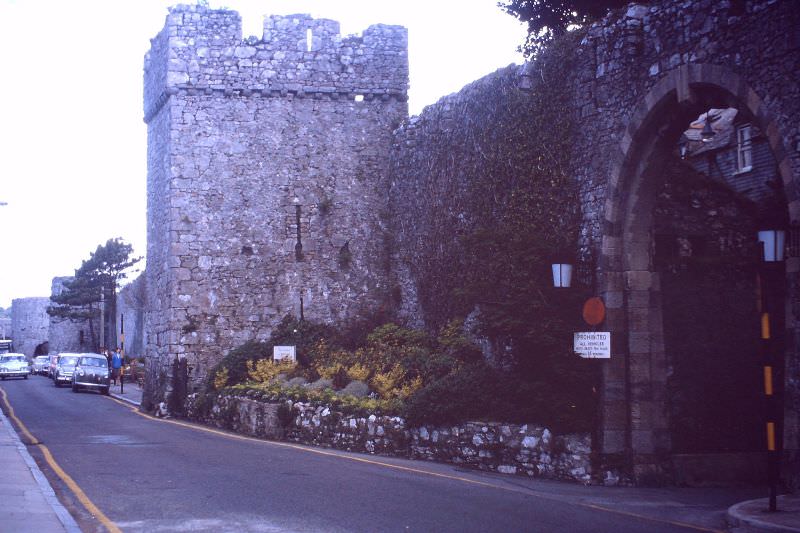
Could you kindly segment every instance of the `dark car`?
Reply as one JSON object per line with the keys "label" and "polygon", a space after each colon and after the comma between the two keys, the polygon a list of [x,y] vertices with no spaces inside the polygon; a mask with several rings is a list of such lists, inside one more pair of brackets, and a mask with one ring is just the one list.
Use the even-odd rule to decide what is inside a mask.
{"label": "dark car", "polygon": [[78,392],[82,389],[94,389],[108,396],[110,383],[108,362],[105,356],[98,354],[80,354],[76,365],[72,374],[72,388],[73,392]]}
{"label": "dark car", "polygon": [[67,384],[71,383],[76,364],[81,356],[80,354],[59,354],[57,361],[55,370],[53,374],[54,386],[59,387],[63,384]]}

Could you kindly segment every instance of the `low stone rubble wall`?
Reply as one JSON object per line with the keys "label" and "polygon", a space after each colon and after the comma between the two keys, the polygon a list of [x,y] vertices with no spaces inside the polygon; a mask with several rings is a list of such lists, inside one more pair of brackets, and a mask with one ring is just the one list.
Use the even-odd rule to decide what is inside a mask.
{"label": "low stone rubble wall", "polygon": [[439,461],[463,465],[478,469],[509,474],[523,474],[533,477],[568,480],[588,483],[591,478],[590,454],[591,450],[590,436],[586,434],[554,435],[547,428],[525,424],[514,424],[469,422],[454,426],[408,428],[403,418],[395,416],[378,416],[374,414],[364,417],[345,415],[325,405],[298,402],[285,404],[255,400],[244,396],[218,395],[205,416],[199,412],[196,394],[189,397],[189,418],[217,427],[257,437],[275,439],[357,452]]}

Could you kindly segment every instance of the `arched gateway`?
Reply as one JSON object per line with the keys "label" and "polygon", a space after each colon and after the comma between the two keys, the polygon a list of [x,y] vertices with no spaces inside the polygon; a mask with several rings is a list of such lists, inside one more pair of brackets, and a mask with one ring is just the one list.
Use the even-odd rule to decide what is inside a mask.
{"label": "arched gateway", "polygon": [[[606,471],[626,470],[639,482],[668,478],[686,481],[694,464],[713,469],[746,469],[741,452],[762,452],[750,454],[749,462],[762,461],[767,444],[764,402],[763,349],[760,345],[756,286],[762,278],[755,255],[755,231],[762,222],[785,224],[786,231],[800,220],[800,158],[798,70],[800,66],[800,20],[792,2],[749,2],[709,8],[698,3],[667,4],[664,8],[630,7],[622,19],[595,24],[581,45],[583,78],[577,93],[582,94],[581,129],[576,147],[576,174],[582,184],[587,223],[587,251],[599,250],[597,289],[609,308],[605,328],[612,332],[612,356],[604,368],[599,436],[596,446]],[[732,351],[740,354],[708,364],[710,340],[691,339],[691,328],[681,336],[668,329],[682,322],[674,303],[687,301],[664,265],[664,245],[658,241],[664,230],[662,201],[676,201],[666,161],[678,158],[678,141],[693,121],[723,109],[735,109],[738,124],[746,124],[768,141],[772,159],[766,163],[781,179],[768,184],[775,193],[769,214],[746,209],[726,216],[710,209],[714,220],[708,228],[685,231],[714,234],[714,244],[725,247],[721,233],[739,236],[752,226],[751,241],[739,243],[739,263],[728,270],[742,275],[717,284],[715,304],[706,301],[711,318],[704,325],[728,324],[740,337]],[[784,305],[773,305],[773,339],[776,392],[781,402],[779,445],[783,446],[784,478],[796,481],[798,440],[798,274],[800,263],[795,247],[791,247],[772,290]],[[683,377],[689,365],[710,375],[690,377],[692,387],[705,387],[705,402],[729,410],[729,420],[761,417],[756,436],[748,435],[731,443],[713,436],[687,439],[685,431],[712,432],[724,422],[699,416],[694,425],[686,422],[687,411],[679,406],[691,396]],[[737,389],[729,398],[714,397],[713,390]],[[699,287],[688,300],[701,302],[703,289]],[[741,191],[730,191],[730,206],[738,202]],[[742,181],[751,168],[732,172]],[[738,412],[733,397],[750,407]],[[703,270],[699,279],[709,280],[708,270]],[[698,404],[696,411],[715,412]],[[708,155],[707,177],[713,173]],[[731,372],[730,365],[748,366]]]}

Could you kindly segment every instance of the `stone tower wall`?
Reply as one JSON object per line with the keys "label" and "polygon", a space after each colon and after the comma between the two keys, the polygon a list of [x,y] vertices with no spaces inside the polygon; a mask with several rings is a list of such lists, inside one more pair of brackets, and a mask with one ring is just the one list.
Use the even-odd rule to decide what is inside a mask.
{"label": "stone tower wall", "polygon": [[146,302],[146,275],[141,275],[121,289],[117,295],[116,324],[116,333],[119,339],[124,319],[124,342],[125,354],[130,357],[140,357],[144,355],[144,330]]}
{"label": "stone tower wall", "polygon": [[[75,320],[67,318],[52,316],[49,321],[48,335],[49,343],[49,350],[51,353],[70,352],[84,352],[92,349],[94,343],[90,336],[90,328],[87,320]],[[57,277],[53,278],[51,288],[51,295],[54,296],[61,294],[64,289],[64,282],[72,280],[72,277]],[[96,333],[98,325],[94,325],[94,330]],[[81,331],[83,331],[83,337],[81,336]],[[83,343],[80,342],[82,337]]]}
{"label": "stone tower wall", "polygon": [[164,30],[154,39],[145,63],[145,119],[148,124],[148,306],[146,351],[149,358],[149,397],[160,402],[170,388],[169,377],[175,356],[186,357],[195,385],[228,350],[250,339],[265,339],[286,313],[322,322],[346,321],[381,305],[387,297],[388,258],[384,240],[384,220],[388,186],[386,171],[392,131],[407,114],[407,30],[394,26],[370,26],[361,37],[340,37],[337,22],[298,15],[265,19],[263,39],[242,39],[238,13],[195,6],[181,6],[171,9]]}
{"label": "stone tower wall", "polygon": [[48,341],[49,317],[46,311],[51,301],[46,297],[12,299],[12,338],[14,342],[14,348],[15,352],[24,354],[29,357],[33,356],[37,346]]}

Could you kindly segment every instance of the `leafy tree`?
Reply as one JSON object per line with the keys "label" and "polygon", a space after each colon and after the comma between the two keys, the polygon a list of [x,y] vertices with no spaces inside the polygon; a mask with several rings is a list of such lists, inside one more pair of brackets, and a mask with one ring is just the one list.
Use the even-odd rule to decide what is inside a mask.
{"label": "leafy tree", "polygon": [[526,57],[535,57],[541,48],[555,38],[565,33],[573,27],[585,25],[605,15],[608,10],[626,6],[629,0],[508,0],[498,3],[498,7],[527,24],[528,34],[526,41],[520,48]]}
{"label": "leafy tree", "polygon": [[99,245],[87,260],[83,261],[81,267],[76,270],[73,279],[64,283],[64,290],[59,294],[51,297],[52,304],[47,311],[50,316],[66,318],[73,320],[88,321],[91,338],[94,342],[93,320],[100,315],[100,301],[104,300],[107,313],[106,323],[113,323],[116,312],[116,292],[120,281],[126,278],[129,271],[140,261],[142,257],[131,257],[132,247],[120,238],[109,239],[104,245]]}

